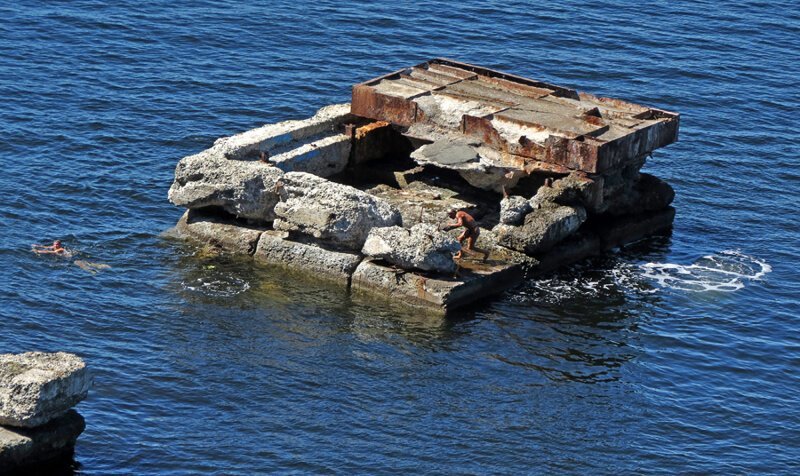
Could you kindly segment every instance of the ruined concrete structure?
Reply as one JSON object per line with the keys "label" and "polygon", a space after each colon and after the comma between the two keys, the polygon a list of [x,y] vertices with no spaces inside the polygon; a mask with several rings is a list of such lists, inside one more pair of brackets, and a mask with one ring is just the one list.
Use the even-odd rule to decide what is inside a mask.
{"label": "ruined concrete structure", "polygon": [[[639,171],[652,151],[677,140],[679,116],[674,113],[589,94],[449,60],[437,59],[353,86],[352,103],[325,107],[312,118],[269,125],[216,141],[212,148],[180,160],[168,198],[175,204],[189,209],[175,229],[178,234],[251,256],[263,263],[306,272],[343,284],[355,293],[369,292],[417,306],[447,311],[511,287],[532,273],[541,273],[671,227],[673,190],[664,181]],[[450,209],[462,209],[473,215],[483,229],[477,246],[492,251],[487,262],[471,256],[453,263],[451,255],[460,248],[453,236],[440,230]]]}

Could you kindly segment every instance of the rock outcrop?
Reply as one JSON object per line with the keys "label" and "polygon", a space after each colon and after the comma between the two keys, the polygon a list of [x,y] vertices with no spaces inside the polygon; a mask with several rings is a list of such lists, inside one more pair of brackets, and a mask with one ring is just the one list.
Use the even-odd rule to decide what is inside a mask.
{"label": "rock outcrop", "polygon": [[175,170],[175,179],[169,191],[168,197],[173,204],[191,209],[216,206],[235,216],[261,221],[271,221],[275,218],[274,208],[279,198],[274,187],[284,174],[280,169],[257,161],[243,161],[229,160],[211,150],[181,159]]}
{"label": "rock outcrop", "polygon": [[275,207],[277,218],[274,223],[274,229],[299,233],[344,249],[356,251],[360,250],[372,228],[401,225],[401,215],[396,209],[383,200],[350,186],[335,183],[308,173],[292,172],[285,174],[282,185],[281,200]]}
{"label": "rock outcrop", "polygon": [[500,203],[500,223],[506,225],[520,225],[523,221],[524,217],[532,210],[531,202],[523,197],[519,196],[508,196],[510,197],[503,198]]}
{"label": "rock outcrop", "polygon": [[639,176],[639,180],[616,198],[608,209],[609,214],[615,216],[633,215],[662,210],[667,208],[673,201],[675,194],[674,190],[669,184],[654,176],[642,172]]}
{"label": "rock outcrop", "polygon": [[452,273],[456,271],[456,264],[453,259],[453,254],[459,251],[461,247],[459,243],[449,235],[439,230],[435,226],[428,224],[418,224],[408,229],[397,226],[374,228],[370,232],[362,249],[362,253],[370,257],[379,259],[406,269],[447,273]]}
{"label": "rock outcrop", "polygon": [[579,205],[590,210],[595,211],[601,206],[602,200],[602,178],[591,179],[580,173],[573,172],[569,175],[552,183],[552,185],[546,185],[539,188],[537,192],[530,200],[530,204],[533,209],[538,209],[548,204],[571,205]]}
{"label": "rock outcrop", "polygon": [[86,397],[91,383],[91,378],[82,359],[76,355],[61,352],[57,353],[30,352],[22,354],[0,354],[0,425],[5,425],[28,428],[44,425],[51,420],[62,415]]}
{"label": "rock outcrop", "polygon": [[553,204],[548,205],[533,211],[525,216],[524,223],[520,226],[499,225],[494,228],[500,244],[514,250],[530,254],[536,254],[545,252],[564,239],[578,230],[587,217],[585,209],[579,206],[564,206]]}

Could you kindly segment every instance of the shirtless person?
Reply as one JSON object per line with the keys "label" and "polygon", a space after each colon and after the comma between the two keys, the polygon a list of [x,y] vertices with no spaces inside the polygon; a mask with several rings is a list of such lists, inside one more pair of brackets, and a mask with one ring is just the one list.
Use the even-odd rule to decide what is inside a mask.
{"label": "shirtless person", "polygon": [[[444,231],[448,231],[460,227],[466,228],[457,238],[460,243],[467,241],[466,250],[471,253],[479,252],[484,254],[484,262],[488,257],[490,252],[475,247],[475,243],[479,237],[480,233],[479,227],[472,216],[463,211],[457,211],[454,209],[449,212],[448,216],[452,219],[456,219],[456,222],[449,224],[444,227]],[[453,256],[456,259],[461,259],[464,248]]]}
{"label": "shirtless person", "polygon": [[63,246],[60,240],[55,240],[52,245],[45,245],[35,244],[31,245],[33,253],[42,254],[54,254],[67,257],[69,257],[73,254],[65,248]]}

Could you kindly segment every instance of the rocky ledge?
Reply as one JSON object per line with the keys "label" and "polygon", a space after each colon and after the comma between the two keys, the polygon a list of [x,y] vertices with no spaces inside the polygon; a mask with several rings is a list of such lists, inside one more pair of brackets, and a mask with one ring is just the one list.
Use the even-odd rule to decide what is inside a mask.
{"label": "rocky ledge", "polygon": [[[354,86],[352,104],[328,106],[309,119],[272,124],[214,142],[212,148],[180,160],[168,198],[175,204],[188,209],[175,229],[178,235],[251,256],[265,265],[301,271],[352,289],[354,293],[370,292],[411,305],[447,311],[500,292],[526,278],[670,228],[674,216],[672,187],[657,178],[640,171],[653,150],[677,140],[678,114],[583,93],[450,60],[434,60]],[[489,252],[452,259],[461,248],[453,233],[441,229],[452,209],[468,211],[482,228],[477,247]]]}
{"label": "rocky ledge", "polygon": [[75,355],[61,352],[56,353],[29,352],[21,354],[0,354],[0,473],[24,472],[71,456],[76,440],[85,428],[84,418],[71,408],[87,397],[92,381],[83,359]]}

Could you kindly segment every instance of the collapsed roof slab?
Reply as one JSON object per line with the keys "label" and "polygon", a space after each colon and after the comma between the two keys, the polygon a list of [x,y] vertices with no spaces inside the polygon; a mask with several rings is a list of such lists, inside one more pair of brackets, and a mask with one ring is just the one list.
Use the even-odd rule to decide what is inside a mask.
{"label": "collapsed roof slab", "polygon": [[463,137],[465,141],[476,144],[481,162],[496,168],[506,168],[510,170],[567,172],[577,170],[589,173],[600,173],[677,141],[680,116],[676,113],[594,95],[477,66],[439,58],[358,84],[353,87],[351,111],[354,115],[388,122],[403,129],[409,137],[427,142]]}

